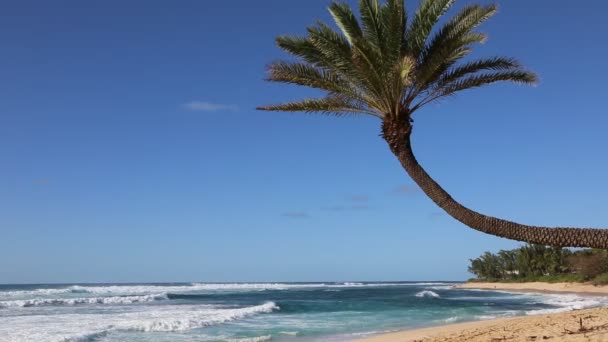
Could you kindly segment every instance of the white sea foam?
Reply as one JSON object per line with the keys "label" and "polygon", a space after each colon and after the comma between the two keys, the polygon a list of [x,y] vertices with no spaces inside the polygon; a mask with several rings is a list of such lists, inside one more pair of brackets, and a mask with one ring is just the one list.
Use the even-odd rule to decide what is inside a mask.
{"label": "white sea foam", "polygon": [[449,290],[454,288],[454,285],[442,285],[440,286],[428,286],[427,289],[434,290]]}
{"label": "white sea foam", "polygon": [[112,305],[129,304],[149,302],[168,299],[165,294],[155,294],[153,295],[131,296],[99,297],[77,298],[39,298],[20,300],[0,301],[0,308],[23,307],[46,306],[78,305],[95,305]]}
{"label": "white sea foam", "polygon": [[382,333],[379,331],[367,331],[363,332],[354,332],[349,335],[352,336],[358,336],[356,337],[369,336],[378,334]]}
{"label": "white sea foam", "polygon": [[59,314],[50,316],[38,315],[26,315],[3,317],[3,324],[0,324],[0,341],[19,341],[23,342],[44,341],[52,342],[59,341],[85,341],[93,336],[101,336],[107,332],[116,331],[167,332],[187,330],[220,324],[259,314],[268,313],[280,309],[275,303],[269,302],[264,304],[250,307],[225,309],[217,308],[213,309],[192,305],[187,305],[160,307],[133,312],[109,314]]}
{"label": "white sea foam", "polygon": [[538,309],[525,311],[525,315],[532,315],[556,313],[600,306],[601,305],[608,305],[608,298],[604,297],[583,296],[579,295],[555,294],[527,293],[510,292],[502,290],[486,290],[472,289],[467,291],[486,292],[494,292],[506,294],[505,296],[479,297],[455,297],[449,299],[456,300],[471,300],[480,301],[499,300],[526,299],[528,304],[544,304],[553,306],[552,308]]}
{"label": "white sea foam", "polygon": [[[469,296],[453,297],[447,299],[454,300],[464,300],[484,302],[489,301],[526,300],[526,304],[543,304],[553,306],[550,308],[528,310],[523,313],[527,315],[533,315],[557,313],[600,306],[603,305],[608,305],[608,298],[604,297],[600,297],[560,294],[527,293],[511,292],[502,290],[474,289],[467,289],[467,291],[475,292],[496,293],[506,294],[502,296],[478,296],[480,297]],[[477,319],[490,319],[498,317],[495,315],[482,315],[474,317]],[[505,314],[499,314],[500,317],[517,315],[522,313],[521,311],[514,313],[510,311]]]}
{"label": "white sea foam", "polygon": [[347,335],[349,336],[353,336],[357,337],[357,340],[361,338],[362,337],[366,337],[374,335],[379,335],[397,332],[398,330],[391,329],[391,330],[368,331],[360,332],[354,332]]}
{"label": "white sea foam", "polygon": [[192,311],[183,317],[162,316],[156,319],[144,321],[138,321],[125,324],[120,328],[121,330],[140,331],[148,332],[155,331],[179,331],[188,330],[201,327],[215,325],[235,320],[259,313],[269,313],[280,308],[273,302],[269,302],[264,304],[256,306],[236,309],[226,309],[198,310]]}
{"label": "white sea foam", "polygon": [[608,299],[604,297],[597,297],[573,295],[543,295],[538,297],[536,303],[548,304],[553,306],[556,308],[550,308],[526,311],[526,315],[546,314],[563,312],[594,307],[608,304]]}
{"label": "white sea foam", "polygon": [[454,323],[460,321],[458,320],[462,320],[462,317],[458,316],[453,316],[448,318],[447,318],[443,320],[443,322],[448,323]]}
{"label": "white sea foam", "polygon": [[284,290],[306,288],[345,288],[368,287],[407,286],[444,285],[446,283],[360,283],[347,282],[343,283],[194,283],[186,285],[122,285],[100,286],[90,286],[78,285],[62,288],[23,290],[0,291],[0,299],[19,297],[23,298],[56,296],[66,294],[120,295],[139,295],[159,293],[174,293],[197,292],[220,291],[243,291]]}
{"label": "white sea foam", "polygon": [[481,296],[477,297],[473,296],[461,296],[448,298],[446,299],[452,300],[475,301],[481,301],[485,302],[490,301],[495,301],[520,300],[533,297],[533,295],[521,294],[512,294],[514,295],[496,296]]}
{"label": "white sea foam", "polygon": [[6,297],[27,296],[43,296],[63,294],[70,293],[77,293],[72,291],[72,286],[67,288],[53,289],[44,289],[24,290],[4,291],[0,291],[0,297]]}
{"label": "white sea foam", "polygon": [[61,342],[89,342],[96,341],[101,338],[105,337],[108,333],[107,331],[104,331],[100,332],[85,334],[81,336],[73,337],[69,337],[62,340]]}
{"label": "white sea foam", "polygon": [[432,291],[428,290],[424,290],[415,294],[416,297],[423,298],[440,298],[440,295]]}
{"label": "white sea foam", "polygon": [[244,338],[240,338],[228,340],[231,342],[262,342],[271,341],[272,339],[271,335],[267,335],[265,336],[252,337]]}
{"label": "white sea foam", "polygon": [[281,284],[202,284],[195,283],[188,285],[122,285],[100,286],[72,286],[56,289],[45,289],[23,290],[6,291],[0,292],[0,297],[8,297],[49,296],[68,294],[85,294],[112,295],[120,294],[124,295],[131,294],[168,293],[176,293],[202,291],[234,290],[252,290],[281,289],[286,287]]}
{"label": "white sea foam", "polygon": [[513,310],[506,310],[508,311],[492,312],[488,313],[484,315],[478,315],[474,316],[475,321],[476,320],[487,320],[499,318],[514,317],[522,314],[522,312],[521,311]]}

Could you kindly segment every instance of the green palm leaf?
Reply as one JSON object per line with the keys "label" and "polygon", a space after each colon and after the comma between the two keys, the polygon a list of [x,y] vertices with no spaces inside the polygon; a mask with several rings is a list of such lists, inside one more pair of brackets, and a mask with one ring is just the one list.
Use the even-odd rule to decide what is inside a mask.
{"label": "green palm leaf", "polygon": [[388,0],[385,5],[380,8],[380,21],[385,37],[384,37],[386,46],[384,58],[387,60],[387,63],[393,63],[399,60],[402,50],[405,46],[405,37],[407,25],[407,15],[404,4],[402,0]]}
{"label": "green palm leaf", "polygon": [[460,91],[482,86],[502,81],[509,81],[514,83],[527,84],[532,85],[537,83],[537,78],[535,74],[521,70],[514,70],[512,71],[505,71],[471,76],[459,79],[446,85],[441,88],[441,96],[450,95]]}
{"label": "green palm leaf", "polygon": [[386,56],[386,48],[385,44],[386,36],[383,31],[383,27],[380,16],[380,8],[378,0],[360,0],[359,3],[361,21],[363,25],[364,38],[376,49],[380,57]]}
{"label": "green palm leaf", "polygon": [[496,11],[496,6],[492,5],[483,7],[476,5],[466,7],[444,25],[434,36],[421,53],[420,62],[421,67],[418,73],[419,84],[422,88],[435,79],[458,59],[462,58],[462,56],[454,53],[460,49],[468,47],[471,43],[483,43],[487,37],[483,34],[470,31],[492,16]]}
{"label": "green palm leaf", "polygon": [[338,116],[342,116],[350,114],[364,114],[381,117],[380,115],[370,110],[363,105],[352,101],[347,100],[338,96],[333,96],[332,95],[319,99],[308,99],[276,105],[271,105],[259,107],[256,109],[267,111],[296,112],[315,113]]}
{"label": "green palm leaf", "polygon": [[348,40],[351,45],[355,45],[355,42],[361,39],[363,35],[357,19],[354,14],[351,8],[345,3],[337,3],[335,2],[330,5],[329,10],[336,23],[341,30],[344,35]]}
{"label": "green palm leaf", "polygon": [[471,74],[483,71],[492,70],[516,70],[521,69],[520,63],[514,59],[501,57],[494,57],[492,58],[487,58],[469,62],[454,68],[443,74],[437,83],[437,87],[441,87],[462,77]]}
{"label": "green palm leaf", "polygon": [[439,19],[451,6],[455,0],[423,0],[415,15],[412,23],[407,33],[406,38],[408,46],[407,50],[413,57],[418,57],[424,47],[432,29]]}

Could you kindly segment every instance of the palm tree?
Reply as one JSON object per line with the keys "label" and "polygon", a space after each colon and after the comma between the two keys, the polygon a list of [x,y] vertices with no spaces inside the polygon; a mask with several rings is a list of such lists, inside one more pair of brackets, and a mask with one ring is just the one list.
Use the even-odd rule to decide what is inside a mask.
{"label": "palm tree", "polygon": [[382,135],[409,175],[433,201],[455,219],[476,230],[496,236],[543,245],[608,248],[608,230],[586,228],[552,228],[525,225],[481,214],[465,207],[451,197],[439,184],[435,182],[417,161],[411,147],[410,138],[413,127],[412,115],[426,105],[454,95],[462,91],[503,81],[534,85],[537,75],[525,69],[514,59],[501,57],[487,58],[464,62],[463,58],[471,52],[472,44],[485,42],[486,36],[474,29],[496,13],[497,6],[468,5],[437,29],[433,30],[440,18],[452,5],[455,0],[423,0],[414,15],[409,19],[403,0],[388,0],[381,5],[378,0],[359,0],[360,13],[358,18],[346,3],[331,3],[329,10],[339,30],[337,31],[320,21],[309,27],[307,36],[280,36],[275,40],[278,46],[298,59],[298,61],[281,61],[270,64],[268,80],[316,88],[326,92],[325,97],[265,106],[257,109],[271,111],[302,112],[341,115],[371,115],[382,120]]}

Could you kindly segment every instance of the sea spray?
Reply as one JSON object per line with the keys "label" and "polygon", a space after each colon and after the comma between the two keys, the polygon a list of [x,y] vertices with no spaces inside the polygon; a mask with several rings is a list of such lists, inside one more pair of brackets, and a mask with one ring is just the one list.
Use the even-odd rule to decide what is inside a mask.
{"label": "sea spray", "polygon": [[87,341],[108,334],[124,332],[137,333],[165,332],[165,333],[185,331],[194,329],[219,325],[227,322],[231,322],[261,314],[267,314],[281,309],[273,302],[269,302],[258,305],[238,308],[227,308],[205,309],[192,305],[181,305],[164,307],[152,306],[142,311],[107,314],[58,314],[47,317],[38,315],[7,317],[0,326],[0,341],[46,342],[65,341]]}
{"label": "sea spray", "polygon": [[0,308],[21,307],[46,306],[78,305],[119,305],[141,303],[168,299],[167,295],[163,294],[157,294],[153,295],[133,296],[100,297],[78,298],[38,298],[23,300],[0,301]]}
{"label": "sea spray", "polygon": [[325,288],[332,289],[382,287],[414,286],[425,285],[441,285],[446,283],[355,283],[347,282],[345,283],[192,283],[185,285],[154,285],[150,284],[140,285],[76,285],[59,288],[24,290],[0,291],[0,299],[14,297],[43,296],[51,296],[67,294],[119,295],[166,293],[203,292],[243,292],[271,290],[281,291],[303,289],[321,289]]}
{"label": "sea spray", "polygon": [[415,294],[416,297],[423,298],[440,298],[440,295],[433,291],[428,290],[424,290]]}
{"label": "sea spray", "polygon": [[265,342],[273,340],[271,335],[263,335],[265,336],[250,337],[240,338],[230,339],[227,341],[234,342]]}

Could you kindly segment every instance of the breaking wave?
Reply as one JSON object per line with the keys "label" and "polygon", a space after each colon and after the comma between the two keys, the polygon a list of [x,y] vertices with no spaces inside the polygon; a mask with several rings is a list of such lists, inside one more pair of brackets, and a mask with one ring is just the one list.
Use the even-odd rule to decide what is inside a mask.
{"label": "breaking wave", "polygon": [[78,305],[112,305],[131,304],[164,300],[168,299],[167,295],[163,294],[158,294],[154,295],[132,296],[102,297],[80,298],[39,298],[23,300],[1,301],[0,304],[0,308],[23,307],[46,306]]}
{"label": "breaking wave", "polygon": [[428,289],[433,290],[450,290],[454,288],[454,285],[440,285],[436,286],[431,286],[427,287]]}
{"label": "breaking wave", "polygon": [[424,290],[415,294],[416,297],[423,298],[440,298],[440,295],[432,291],[428,290]]}
{"label": "breaking wave", "polygon": [[302,289],[333,288],[381,287],[394,286],[445,286],[450,285],[445,283],[430,283],[426,282],[414,283],[365,283],[346,282],[342,283],[199,283],[168,285],[125,285],[91,286],[77,285],[60,288],[45,288],[29,290],[0,291],[0,298],[52,296],[66,294],[120,295],[167,293],[200,292],[213,291],[250,291]]}
{"label": "breaking wave", "polygon": [[231,342],[262,342],[271,341],[272,339],[271,335],[267,335],[265,336],[251,337],[243,338],[239,338],[228,340]]}
{"label": "breaking wave", "polygon": [[553,305],[553,308],[525,311],[526,315],[530,315],[547,314],[564,312],[600,306],[608,304],[608,298],[571,295],[542,295],[539,300],[533,303]]}
{"label": "breaking wave", "polygon": [[[37,315],[15,316],[6,318],[0,328],[0,335],[8,341],[62,341],[77,342],[94,340],[111,332],[176,332],[217,325],[260,314],[270,313],[280,309],[274,302],[268,302],[260,305],[238,308],[206,308],[202,309],[198,306],[185,305],[167,308],[158,307],[150,310],[117,314],[65,314],[55,315],[51,321],[48,317]],[[74,322],[79,322],[75,326]]]}
{"label": "breaking wave", "polygon": [[202,310],[189,312],[185,317],[163,317],[159,319],[155,319],[144,321],[133,322],[122,327],[119,326],[121,330],[152,332],[165,332],[189,330],[202,327],[216,325],[261,313],[270,313],[275,310],[279,310],[279,307],[273,302],[269,302],[261,305],[236,309],[224,309]]}

